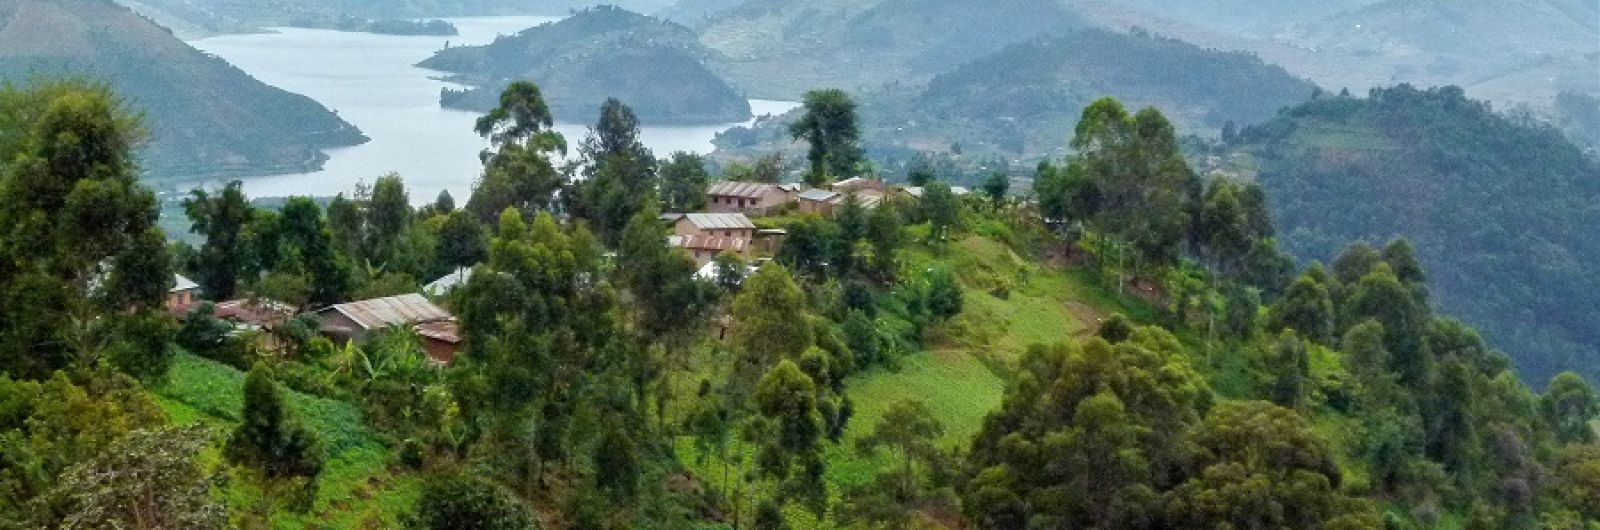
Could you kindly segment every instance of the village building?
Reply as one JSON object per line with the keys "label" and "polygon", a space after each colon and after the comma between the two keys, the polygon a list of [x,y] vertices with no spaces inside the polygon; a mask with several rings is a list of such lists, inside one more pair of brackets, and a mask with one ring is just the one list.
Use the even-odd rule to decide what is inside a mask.
{"label": "village building", "polygon": [[730,251],[742,258],[748,258],[752,243],[752,239],[703,235],[676,235],[667,237],[669,246],[683,249],[693,259],[698,267],[704,267],[723,252]]}
{"label": "village building", "polygon": [[887,185],[881,180],[858,177],[854,177],[843,180],[834,183],[829,186],[830,190],[841,194],[854,192],[860,195],[883,195],[887,193],[888,189]]}
{"label": "village building", "polygon": [[200,287],[197,283],[185,276],[174,274],[174,285],[169,290],[165,306],[169,313],[179,316],[185,315],[200,299],[199,295]]}
{"label": "village building", "polygon": [[[900,188],[896,191],[897,194],[914,199],[919,199],[923,196],[925,189],[922,187],[909,186]],[[960,186],[951,186],[949,188],[953,195],[959,196],[963,196],[970,193],[970,189]]]}
{"label": "village building", "polygon": [[834,191],[819,189],[810,189],[798,195],[798,207],[800,212],[807,214],[812,214],[824,216],[830,216],[841,195]]}
{"label": "village building", "polygon": [[214,303],[212,317],[231,323],[237,332],[258,332],[260,346],[267,351],[281,351],[284,345],[280,335],[283,326],[294,318],[298,308],[286,303],[266,298],[244,298]]}
{"label": "village building", "polygon": [[473,267],[458,267],[456,270],[427,284],[422,290],[422,293],[428,296],[442,296],[447,294],[454,289],[465,285],[471,279]]}
{"label": "village building", "polygon": [[688,213],[686,214],[669,214],[673,220],[675,235],[687,237],[693,236],[716,237],[738,239],[747,242],[754,239],[757,228],[746,215],[739,213]]}
{"label": "village building", "polygon": [[372,333],[386,329],[410,328],[421,336],[432,360],[443,363],[450,362],[459,346],[460,340],[456,334],[446,332],[455,329],[454,317],[418,293],[338,304],[316,312],[322,333],[337,340],[364,343]]}
{"label": "village building", "polygon": [[735,213],[756,216],[771,215],[793,203],[798,192],[798,186],[792,185],[725,181],[712,184],[707,190],[707,210],[712,213]]}

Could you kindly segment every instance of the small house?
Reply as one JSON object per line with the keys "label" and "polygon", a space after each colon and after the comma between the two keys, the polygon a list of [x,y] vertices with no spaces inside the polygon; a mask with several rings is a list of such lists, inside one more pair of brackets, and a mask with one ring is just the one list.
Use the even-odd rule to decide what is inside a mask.
{"label": "small house", "polygon": [[200,287],[196,282],[182,275],[174,274],[174,285],[169,290],[166,302],[166,307],[169,313],[180,316],[185,315],[200,299],[199,295]]}
{"label": "small house", "polygon": [[707,210],[712,213],[735,213],[756,216],[768,215],[793,202],[798,191],[797,187],[773,184],[725,181],[712,184],[707,190]]}
{"label": "small house", "polygon": [[458,267],[456,270],[427,284],[422,290],[423,294],[430,296],[440,296],[445,295],[456,288],[465,285],[471,278],[473,269],[470,267]]}
{"label": "small house", "polygon": [[677,217],[674,223],[674,233],[679,236],[699,236],[738,239],[748,242],[754,238],[757,229],[747,216],[741,213],[687,213]]}
{"label": "small house", "polygon": [[668,238],[669,246],[684,249],[694,260],[698,267],[703,267],[717,256],[726,251],[730,251],[743,257],[747,257],[752,244],[752,239],[745,239],[730,237],[699,235],[675,235]]}
{"label": "small house", "polygon": [[841,194],[833,191],[818,189],[811,189],[799,194],[798,199],[799,210],[803,213],[825,216],[830,216]]}
{"label": "small house", "polygon": [[[440,331],[449,327],[440,323],[448,322],[454,325],[454,317],[418,293],[338,304],[320,310],[316,314],[320,322],[320,330],[323,334],[338,340],[364,343],[372,333],[390,328],[411,328],[423,337],[425,345],[430,345],[428,333],[443,335]],[[453,342],[435,338],[439,351],[429,348],[429,354],[435,361],[446,362],[454,356],[454,349],[450,349],[447,356],[444,349],[459,346],[459,337]]]}
{"label": "small house", "polygon": [[424,349],[431,360],[436,363],[443,364],[450,364],[461,347],[461,339],[458,321],[450,320],[419,323],[414,328],[421,341]]}

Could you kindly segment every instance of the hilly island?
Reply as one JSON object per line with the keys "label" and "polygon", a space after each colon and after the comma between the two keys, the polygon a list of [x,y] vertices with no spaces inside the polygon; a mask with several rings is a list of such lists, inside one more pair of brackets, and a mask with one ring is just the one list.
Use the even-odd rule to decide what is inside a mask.
{"label": "hilly island", "polygon": [[693,31],[677,24],[612,7],[596,7],[580,11],[563,20],[535,27],[484,46],[447,48],[418,64],[422,67],[454,73],[450,80],[478,87],[464,91],[444,90],[440,102],[447,107],[481,111],[495,106],[500,91],[512,80],[534,80],[548,96],[552,112],[560,120],[589,121],[608,97],[623,99],[635,108],[640,118],[654,124],[731,123],[751,118],[750,105],[740,91],[717,75],[706,63],[714,54],[699,44]]}
{"label": "hilly island", "polygon": [[142,114],[151,136],[140,157],[143,169],[154,178],[207,177],[309,171],[320,167],[327,157],[322,149],[360,144],[366,140],[361,132],[315,101],[262,83],[221,60],[195,50],[158,25],[108,0],[0,0],[0,77],[18,84],[32,77],[52,75],[83,76],[102,81],[118,92],[130,108]]}

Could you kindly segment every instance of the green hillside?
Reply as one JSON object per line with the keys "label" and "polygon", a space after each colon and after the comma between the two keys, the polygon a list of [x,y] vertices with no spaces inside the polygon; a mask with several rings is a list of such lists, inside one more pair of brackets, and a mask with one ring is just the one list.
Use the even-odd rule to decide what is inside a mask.
{"label": "green hillside", "polygon": [[195,50],[151,22],[107,0],[0,0],[0,78],[22,84],[34,75],[82,75],[104,80],[135,110],[143,113],[151,138],[141,153],[142,166],[151,178],[238,175],[306,171],[318,168],[326,158],[321,149],[359,144],[366,139],[359,131],[311,99],[263,84],[220,59]]}
{"label": "green hillside", "polygon": [[1334,97],[1310,102],[1260,126],[1248,128],[1227,151],[1225,169],[1255,177],[1268,191],[1287,246],[1302,258],[1328,260],[1350,240],[1382,241],[1401,236],[1411,238],[1432,274],[1432,291],[1439,306],[1481,327],[1492,342],[1509,352],[1529,381],[1542,381],[1558,371],[1571,370],[1593,375],[1600,352],[1600,287],[1592,268],[1600,256],[1600,244],[1591,234],[1600,223],[1600,166],[1551,127],[1494,113],[1486,104],[1467,99],[1458,88],[1423,90],[1403,86],[1376,91],[1368,98]]}
{"label": "green hillside", "polygon": [[583,10],[566,19],[532,28],[513,36],[502,37],[486,46],[448,48],[420,63],[421,67],[455,73],[455,80],[478,87],[465,92],[445,91],[440,100],[447,107],[481,111],[496,106],[499,92],[514,79],[536,81],[549,99],[552,111],[560,120],[589,121],[606,98],[615,97],[631,105],[646,123],[726,123],[747,120],[751,115],[747,99],[705,65],[711,54],[696,42],[694,33],[683,26],[608,6]]}
{"label": "green hillside", "polygon": [[806,89],[825,86],[857,91],[893,82],[917,85],[939,73],[1012,44],[1084,26],[1076,14],[1056,0],[1001,0],[982,2],[955,0],[876,0],[864,1],[818,0],[788,1],[756,0],[718,14],[700,27],[701,42],[724,57],[720,65],[734,83],[757,97],[794,100]]}
{"label": "green hillside", "polygon": [[[1084,106],[1100,97],[1113,96],[1136,105],[1172,109],[1166,114],[1186,133],[1211,135],[1228,123],[1244,124],[1265,120],[1284,108],[1306,101],[1318,87],[1248,54],[1210,50],[1167,37],[1086,29],[1063,36],[1020,43],[953,68],[932,78],[925,88],[896,85],[860,93],[867,150],[880,160],[903,160],[916,151],[955,154],[975,164],[998,157],[1029,167],[1043,157],[1065,155],[1063,139],[1071,134]],[[756,125],[754,131],[732,131],[717,140],[724,156],[745,156],[794,147],[783,133],[785,118]]]}

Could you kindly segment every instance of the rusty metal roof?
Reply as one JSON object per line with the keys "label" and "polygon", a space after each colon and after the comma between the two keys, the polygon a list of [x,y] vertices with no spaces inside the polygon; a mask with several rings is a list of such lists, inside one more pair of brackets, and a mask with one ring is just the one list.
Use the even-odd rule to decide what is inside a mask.
{"label": "rusty metal roof", "polygon": [[707,196],[720,196],[753,199],[760,199],[763,195],[776,188],[773,184],[743,182],[726,181],[714,183],[707,188]]}
{"label": "rusty metal roof", "polygon": [[319,312],[336,311],[344,315],[365,329],[369,330],[427,322],[450,320],[452,316],[419,294],[412,293],[397,296],[360,301],[334,305]]}
{"label": "rusty metal roof", "polygon": [[461,343],[458,322],[451,320],[445,320],[418,324],[414,328],[417,334],[421,336],[453,344]]}
{"label": "rusty metal roof", "polygon": [[752,221],[745,215],[741,213],[690,213],[683,216],[698,229],[703,230],[756,229]]}
{"label": "rusty metal roof", "polygon": [[740,238],[707,236],[703,235],[693,235],[689,236],[668,236],[668,245],[675,247],[696,250],[712,250],[716,251],[731,250],[742,252],[748,244],[748,240]]}

